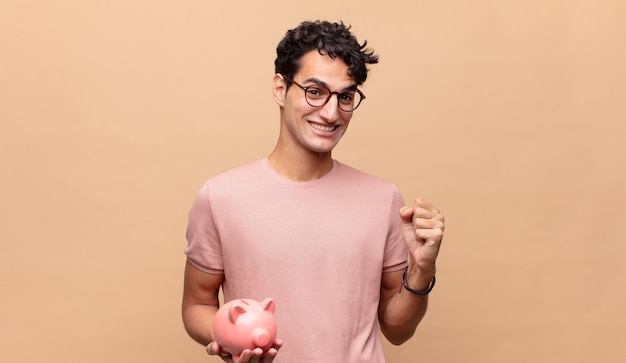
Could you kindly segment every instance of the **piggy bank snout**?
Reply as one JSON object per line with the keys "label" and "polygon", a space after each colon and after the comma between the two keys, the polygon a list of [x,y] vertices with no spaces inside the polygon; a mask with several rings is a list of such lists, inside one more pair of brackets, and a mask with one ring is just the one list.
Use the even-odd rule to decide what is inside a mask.
{"label": "piggy bank snout", "polygon": [[253,331],[252,335],[252,339],[255,345],[259,347],[263,347],[268,345],[273,342],[271,342],[271,336],[267,329],[263,328],[258,328]]}

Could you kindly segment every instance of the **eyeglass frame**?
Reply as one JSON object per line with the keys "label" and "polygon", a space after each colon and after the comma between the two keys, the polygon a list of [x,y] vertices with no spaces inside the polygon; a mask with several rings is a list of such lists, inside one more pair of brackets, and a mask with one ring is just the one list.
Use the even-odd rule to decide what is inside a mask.
{"label": "eyeglass frame", "polygon": [[[315,107],[317,108],[325,106],[329,101],[331,97],[335,94],[337,95],[338,103],[338,108],[345,112],[352,112],[357,109],[362,102],[366,97],[363,92],[354,86],[353,91],[357,92],[360,96],[359,103],[355,107],[348,111],[344,110],[341,106],[341,102],[339,102],[339,96],[346,93],[346,92],[331,91],[329,88],[323,85],[319,84],[308,86],[303,86],[298,83],[292,79],[291,79],[284,75],[282,75],[285,80],[294,84],[300,88],[304,91],[305,100],[311,107]],[[318,87],[316,88],[322,87],[328,90],[329,94],[325,101],[321,105],[317,106],[310,103],[307,96],[307,90],[313,87]]]}

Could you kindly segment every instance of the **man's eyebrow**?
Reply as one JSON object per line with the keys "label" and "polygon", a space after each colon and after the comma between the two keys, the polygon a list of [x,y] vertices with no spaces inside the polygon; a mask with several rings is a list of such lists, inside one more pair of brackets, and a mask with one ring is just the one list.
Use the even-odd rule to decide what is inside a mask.
{"label": "man's eyebrow", "polygon": [[[313,83],[317,85],[326,87],[326,88],[330,89],[330,88],[327,83],[314,77],[312,77],[307,79],[302,83]],[[356,90],[358,85],[354,84],[346,87],[342,90],[339,92],[351,91]]]}

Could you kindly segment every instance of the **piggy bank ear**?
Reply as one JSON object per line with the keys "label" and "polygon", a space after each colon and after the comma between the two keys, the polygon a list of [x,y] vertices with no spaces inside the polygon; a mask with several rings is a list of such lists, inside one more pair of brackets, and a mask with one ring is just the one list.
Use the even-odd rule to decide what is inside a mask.
{"label": "piggy bank ear", "polygon": [[240,315],[244,314],[247,311],[245,307],[239,304],[233,304],[233,305],[229,307],[228,313],[229,319],[233,324],[236,323],[236,322]]}
{"label": "piggy bank ear", "polygon": [[275,312],[275,304],[274,300],[270,298],[266,298],[260,302],[260,304],[262,308],[262,310],[271,312],[273,315]]}

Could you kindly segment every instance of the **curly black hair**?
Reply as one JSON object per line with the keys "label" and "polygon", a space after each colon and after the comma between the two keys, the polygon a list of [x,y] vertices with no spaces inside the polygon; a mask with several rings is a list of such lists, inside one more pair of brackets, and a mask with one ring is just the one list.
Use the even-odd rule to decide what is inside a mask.
{"label": "curly black hair", "polygon": [[343,22],[337,23],[317,20],[313,22],[305,21],[295,28],[287,31],[285,36],[279,43],[277,47],[277,57],[275,61],[275,73],[279,73],[292,80],[299,68],[301,57],[312,50],[317,50],[320,54],[327,55],[332,58],[339,57],[348,65],[349,75],[355,79],[357,85],[362,85],[367,78],[368,69],[366,65],[378,63],[378,56],[374,54],[373,50],[366,48],[367,40],[361,45],[356,38],[350,32],[351,26],[346,26]]}

